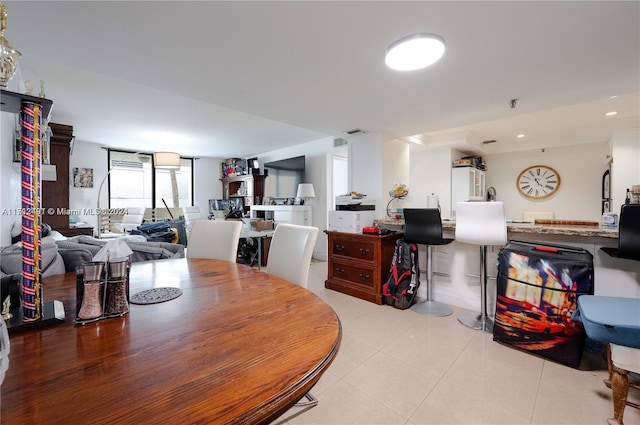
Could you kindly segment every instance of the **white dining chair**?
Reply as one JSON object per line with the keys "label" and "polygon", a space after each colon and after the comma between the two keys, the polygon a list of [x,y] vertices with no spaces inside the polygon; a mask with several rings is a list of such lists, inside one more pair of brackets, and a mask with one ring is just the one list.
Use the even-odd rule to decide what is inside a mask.
{"label": "white dining chair", "polygon": [[239,239],[243,224],[242,221],[230,221],[197,220],[192,223],[192,229],[188,237],[188,242],[186,250],[186,254],[187,258],[199,258],[224,260],[234,262],[236,261]]}
{"label": "white dining chair", "polygon": [[266,272],[277,276],[306,288],[308,279],[308,274],[314,247],[320,229],[314,227],[297,225],[282,223],[277,226],[273,235],[269,250]]}
{"label": "white dining chair", "polygon": [[[309,270],[314,247],[319,231],[316,227],[305,226],[282,223],[277,226],[273,235],[269,250],[266,272],[279,277],[306,288],[307,286]],[[307,400],[296,403],[295,407],[311,407],[318,404],[318,399],[309,392],[304,395]]]}
{"label": "white dining chair", "polygon": [[145,209],[144,207],[127,207],[127,213],[123,217],[121,221],[117,223],[114,223],[114,227],[119,230],[123,233],[127,233],[141,225],[143,220]]}
{"label": "white dining chair", "polygon": [[191,230],[193,222],[197,220],[201,220],[202,218],[200,210],[198,206],[188,206],[183,208],[183,214],[185,221],[185,229],[188,234]]}

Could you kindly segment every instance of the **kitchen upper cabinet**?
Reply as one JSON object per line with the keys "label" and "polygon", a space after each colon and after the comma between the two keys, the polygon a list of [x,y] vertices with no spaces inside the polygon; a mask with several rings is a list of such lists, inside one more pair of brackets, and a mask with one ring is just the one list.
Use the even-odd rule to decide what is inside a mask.
{"label": "kitchen upper cabinet", "polygon": [[457,202],[472,201],[483,201],[485,198],[485,171],[472,167],[456,167],[451,169],[451,205],[452,215],[455,216],[455,211]]}

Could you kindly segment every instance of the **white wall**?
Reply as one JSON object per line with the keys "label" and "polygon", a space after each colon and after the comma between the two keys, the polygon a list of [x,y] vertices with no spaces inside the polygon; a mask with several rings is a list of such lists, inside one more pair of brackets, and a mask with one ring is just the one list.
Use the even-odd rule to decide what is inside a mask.
{"label": "white wall", "polygon": [[634,185],[640,184],[640,130],[637,128],[615,132],[611,140],[613,160],[611,167],[611,186],[612,194],[611,211],[619,213],[620,207],[624,202],[626,195],[626,189]]}
{"label": "white wall", "polygon": [[203,219],[207,217],[209,213],[209,199],[222,199],[222,184],[220,180],[220,165],[223,159],[208,157],[194,159],[194,205],[199,207]]}
{"label": "white wall", "polygon": [[451,213],[451,177],[452,149],[448,147],[440,147],[436,148],[424,150],[412,150],[410,157],[410,178],[409,195],[406,201],[406,207],[427,208],[427,196],[433,193],[438,195],[441,209],[441,216],[444,218],[449,218]]}
{"label": "white wall", "polygon": [[[104,184],[100,193],[100,208],[104,209],[108,208],[108,185],[104,178],[107,172],[107,151],[97,144],[84,142],[76,139],[73,144],[72,150],[69,163],[69,172],[72,173],[74,167],[85,168],[93,168],[94,174],[94,188],[78,188],[70,185],[69,190],[69,208],[73,210],[84,210],[87,214],[79,216],[80,220],[92,225],[94,229],[94,233],[97,233],[98,227],[98,195],[101,185],[104,180]],[[70,175],[66,178],[70,182]]]}
{"label": "white wall", "polygon": [[303,155],[305,156],[305,171],[306,183],[313,183],[316,198],[310,200],[309,204],[312,208],[313,226],[319,228],[321,232],[318,237],[314,251],[313,257],[322,260],[327,260],[327,240],[326,236],[323,232],[327,227],[327,213],[328,209],[327,200],[327,154],[334,152],[333,142],[333,138],[325,138],[292,147],[268,152],[258,155],[258,159],[261,165],[267,162]]}
{"label": "white wall", "polygon": [[376,205],[376,217],[381,218],[385,216],[384,210],[388,195],[383,196],[383,182],[382,178],[383,170],[382,164],[383,158],[382,133],[368,133],[352,139],[348,145],[349,179],[349,191],[353,191],[366,194],[365,203],[372,203]]}
{"label": "white wall", "polygon": [[[601,190],[602,176],[607,167],[609,148],[606,143],[548,148],[543,152],[539,149],[530,151],[487,155],[483,157],[487,165],[486,178],[486,187],[493,186],[497,191],[497,200],[504,202],[507,218],[517,221],[522,219],[523,211],[553,211],[555,219],[596,220],[601,220]],[[520,172],[527,167],[538,164],[547,165],[555,169],[561,177],[561,184],[557,193],[550,197],[539,200],[532,200],[521,195],[517,189],[516,180]]]}
{"label": "white wall", "polygon": [[393,215],[399,209],[404,208],[408,198],[393,200],[388,192],[393,189],[396,185],[405,184],[409,187],[409,196],[412,196],[412,189],[409,185],[410,175],[410,147],[408,143],[397,140],[383,141],[382,174],[382,199],[385,205],[381,213],[384,217],[387,213],[387,209],[386,205],[389,205],[389,214]]}

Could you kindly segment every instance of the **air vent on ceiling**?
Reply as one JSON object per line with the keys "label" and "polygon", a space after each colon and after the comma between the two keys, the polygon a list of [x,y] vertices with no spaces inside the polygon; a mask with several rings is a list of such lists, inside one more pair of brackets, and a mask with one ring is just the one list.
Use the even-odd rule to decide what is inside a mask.
{"label": "air vent on ceiling", "polygon": [[481,143],[486,145],[487,144],[495,143],[498,141],[494,140],[486,140]]}
{"label": "air vent on ceiling", "polygon": [[368,131],[357,128],[355,129],[353,129],[345,131],[345,134],[350,135],[356,135],[368,133],[366,132]]}
{"label": "air vent on ceiling", "polygon": [[334,141],[334,147],[338,147],[340,146],[347,145],[348,143],[345,139],[341,138],[335,138]]}

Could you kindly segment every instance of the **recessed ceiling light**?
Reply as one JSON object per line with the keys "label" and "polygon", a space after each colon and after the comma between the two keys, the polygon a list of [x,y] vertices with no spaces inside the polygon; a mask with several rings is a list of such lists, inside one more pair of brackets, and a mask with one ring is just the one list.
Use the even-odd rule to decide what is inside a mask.
{"label": "recessed ceiling light", "polygon": [[515,137],[520,138],[524,138],[525,136],[525,134],[519,134]]}
{"label": "recessed ceiling light", "polygon": [[617,111],[609,111],[611,112],[607,112],[603,115],[608,116],[612,116],[617,114]]}
{"label": "recessed ceiling light", "polygon": [[414,34],[394,42],[385,52],[385,62],[387,66],[395,70],[408,71],[421,69],[429,66],[436,62],[443,56],[445,49],[445,42],[443,38],[434,34]]}
{"label": "recessed ceiling light", "polygon": [[616,98],[619,96],[615,95],[613,95],[608,98],[612,99]]}

